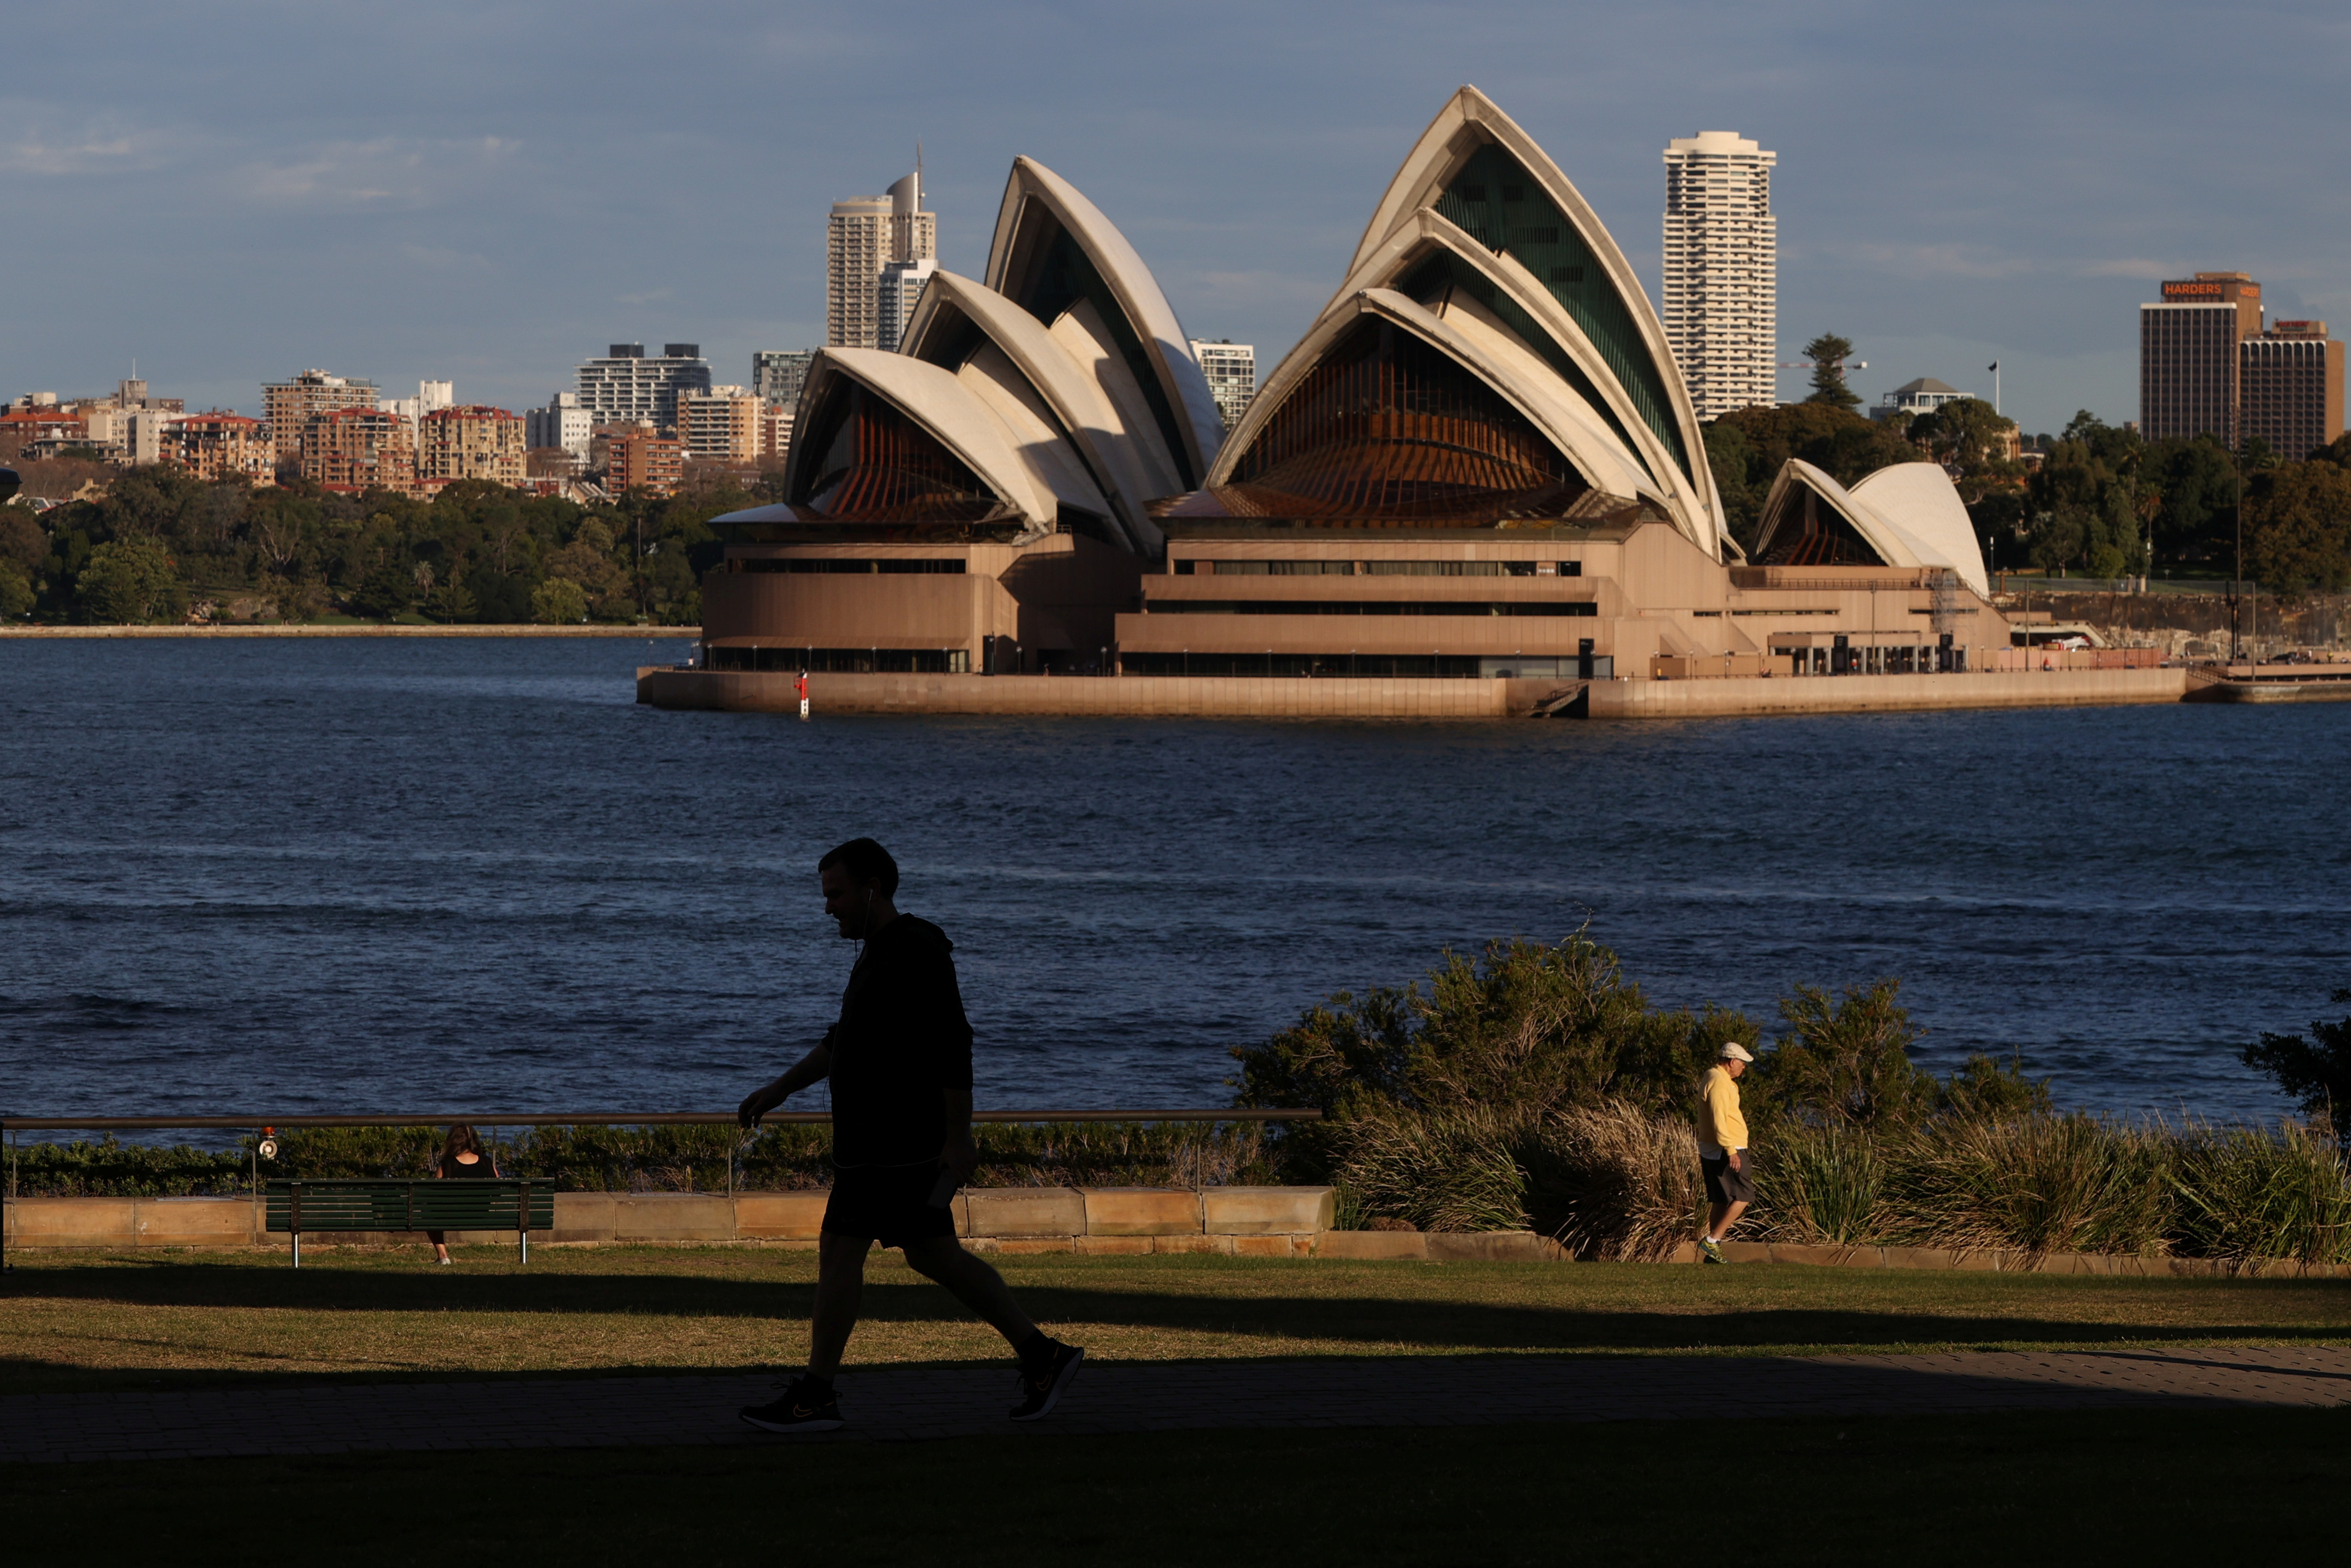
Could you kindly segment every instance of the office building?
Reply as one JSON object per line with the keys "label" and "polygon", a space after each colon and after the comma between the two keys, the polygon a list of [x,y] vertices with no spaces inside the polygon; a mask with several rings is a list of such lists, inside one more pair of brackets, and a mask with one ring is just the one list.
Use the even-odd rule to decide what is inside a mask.
{"label": "office building", "polygon": [[414,490],[414,453],[407,423],[396,413],[376,408],[371,387],[369,402],[327,409],[311,414],[298,440],[299,469],[302,478],[337,491],[356,492],[378,487],[405,495]]}
{"label": "office building", "polygon": [[2261,439],[2277,457],[2289,461],[2305,461],[2314,450],[2335,442],[2344,432],[2344,344],[2328,339],[2324,320],[2280,320],[2258,335],[2243,340],[2240,346],[2240,424],[2244,440]]}
{"label": "office building", "polygon": [[[1738,409],[1776,403],[1776,222],[1771,208],[1771,185],[1777,155],[1730,131],[1705,131],[1694,137],[1671,139],[1665,152],[1667,172],[1662,307],[1665,337],[1701,421]],[[1587,269],[1571,259],[1561,270],[1581,280]]]}
{"label": "office building", "polygon": [[526,476],[526,421],[507,410],[484,405],[463,405],[434,409],[420,420],[417,450],[417,476],[420,486],[433,486],[465,479],[484,480],[507,486],[518,486]]}
{"label": "office building", "polygon": [[761,455],[761,399],[745,388],[733,385],[679,394],[676,432],[688,459],[749,464]]}
{"label": "office building", "polygon": [[321,413],[354,408],[375,412],[379,399],[378,389],[372,382],[333,375],[319,369],[305,370],[285,382],[267,383],[263,387],[264,415],[275,461],[281,465],[298,462],[302,455],[302,442],[313,420]]}
{"label": "office building", "polygon": [[936,216],[922,208],[922,176],[919,169],[892,185],[886,196],[853,198],[833,204],[828,228],[827,256],[827,344],[834,347],[877,348],[881,346],[880,282],[884,268],[893,262],[936,261]]}
{"label": "office building", "polygon": [[763,400],[781,406],[788,412],[797,404],[809,366],[817,350],[807,349],[789,350],[754,351],[751,390]]}
{"label": "office building", "polygon": [[2242,272],[2199,272],[2190,279],[2163,281],[2159,301],[2141,305],[2140,429],[2147,442],[2210,434],[2233,449],[2239,444],[2241,343],[2261,332],[2262,315],[2261,286]]}
{"label": "office building", "polygon": [[707,392],[712,384],[711,368],[695,343],[667,343],[659,358],[647,357],[643,343],[613,343],[606,357],[584,361],[577,371],[576,394],[580,406],[590,413],[592,423],[624,423],[646,420],[667,429],[676,423],[676,397],[680,391]]}
{"label": "office building", "polygon": [[557,392],[546,407],[528,410],[525,414],[525,440],[528,450],[561,449],[583,464],[589,459],[591,435],[598,420],[592,411],[583,406],[576,392]]}
{"label": "office building", "polygon": [[1189,342],[1195,358],[1215,400],[1227,431],[1238,425],[1255,392],[1255,363],[1253,344],[1234,344],[1228,339],[1211,342],[1196,340]]}
{"label": "office building", "polygon": [[895,261],[884,266],[877,284],[876,322],[876,348],[883,351],[896,351],[923,288],[937,267],[935,259]]}

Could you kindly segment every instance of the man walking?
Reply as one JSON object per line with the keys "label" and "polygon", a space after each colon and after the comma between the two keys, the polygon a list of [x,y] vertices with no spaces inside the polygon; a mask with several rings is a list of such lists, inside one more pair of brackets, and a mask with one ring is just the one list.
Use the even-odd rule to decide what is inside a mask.
{"label": "man walking", "polygon": [[1750,1164],[1746,1153],[1747,1133],[1737,1081],[1755,1059],[1744,1047],[1733,1041],[1721,1047],[1717,1064],[1707,1071],[1702,1082],[1698,1131],[1701,1170],[1709,1207],[1708,1227],[1698,1245],[1704,1263],[1721,1264],[1727,1262],[1719,1244],[1753,1200]]}
{"label": "man walking", "polygon": [[973,1036],[960,999],[949,941],[937,926],[894,908],[898,868],[878,841],[862,837],[827,852],[817,866],[827,914],[836,920],[841,937],[862,943],[834,1026],[799,1063],[742,1101],[738,1119],[748,1128],[795,1092],[828,1077],[831,1081],[835,1178],[822,1223],[809,1367],[773,1403],[741,1410],[742,1419],[770,1433],[821,1432],[842,1425],[832,1384],[858,1315],[866,1258],[873,1241],[901,1249],[912,1268],[942,1285],[1006,1337],[1020,1362],[1020,1401],[1009,1413],[1018,1421],[1048,1415],[1072,1381],[1084,1353],[1047,1336],[1022,1312],[998,1272],[959,1245],[949,1202],[978,1162],[971,1133]]}

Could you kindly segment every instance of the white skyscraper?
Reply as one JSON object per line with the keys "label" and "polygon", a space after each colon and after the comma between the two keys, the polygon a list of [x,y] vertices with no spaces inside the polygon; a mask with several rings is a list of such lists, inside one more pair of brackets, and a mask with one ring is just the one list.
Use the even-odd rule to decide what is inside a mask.
{"label": "white skyscraper", "polygon": [[892,263],[936,262],[936,215],[922,209],[922,176],[920,169],[893,184],[885,196],[855,198],[833,204],[828,231],[827,285],[827,346],[872,348],[883,346],[879,294],[882,274]]}
{"label": "white skyscraper", "polygon": [[936,261],[925,259],[890,262],[884,267],[877,283],[877,333],[874,347],[886,351],[897,350],[920,295],[936,267]]}
{"label": "white skyscraper", "polygon": [[1228,433],[1237,426],[1255,393],[1254,345],[1191,340],[1190,347],[1219,410]]}
{"label": "white skyscraper", "polygon": [[1730,131],[1704,131],[1695,137],[1672,139],[1664,154],[1667,172],[1664,235],[1663,319],[1667,343],[1686,380],[1699,420],[1709,420],[1736,409],[1776,402],[1776,221],[1771,212],[1771,180],[1777,155]]}

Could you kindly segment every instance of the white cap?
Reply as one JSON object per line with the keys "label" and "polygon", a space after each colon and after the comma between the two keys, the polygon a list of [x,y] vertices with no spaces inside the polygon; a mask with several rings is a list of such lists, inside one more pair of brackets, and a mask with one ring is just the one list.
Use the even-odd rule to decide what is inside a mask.
{"label": "white cap", "polygon": [[1734,1061],[1751,1063],[1756,1060],[1744,1047],[1734,1041],[1724,1045],[1719,1053],[1719,1060]]}

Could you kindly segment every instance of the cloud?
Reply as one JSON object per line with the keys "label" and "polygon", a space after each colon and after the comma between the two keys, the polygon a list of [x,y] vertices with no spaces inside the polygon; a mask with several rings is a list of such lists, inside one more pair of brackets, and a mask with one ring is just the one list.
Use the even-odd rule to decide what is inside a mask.
{"label": "cloud", "polygon": [[233,175],[230,188],[248,200],[265,205],[321,208],[421,207],[479,185],[497,166],[510,162],[521,144],[514,140],[492,136],[460,140],[432,140],[388,137],[361,141],[324,142],[288,161],[247,162]]}
{"label": "cloud", "polygon": [[1864,244],[1854,247],[1854,253],[1874,269],[1906,277],[1957,277],[1982,279],[2015,277],[2037,270],[2038,264],[2026,257],[1992,254],[1979,246],[1957,244],[1918,245]]}
{"label": "cloud", "polygon": [[2176,266],[2145,258],[2122,258],[2086,263],[2077,269],[2076,276],[2086,277],[2115,277],[2155,280],[2180,276],[2181,269]]}
{"label": "cloud", "polygon": [[28,138],[0,151],[0,171],[37,176],[84,176],[131,171],[152,166],[162,151],[163,138],[151,135],[126,133],[58,142]]}

